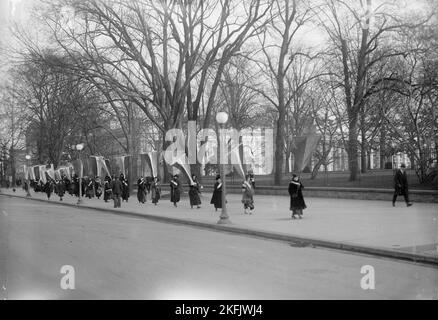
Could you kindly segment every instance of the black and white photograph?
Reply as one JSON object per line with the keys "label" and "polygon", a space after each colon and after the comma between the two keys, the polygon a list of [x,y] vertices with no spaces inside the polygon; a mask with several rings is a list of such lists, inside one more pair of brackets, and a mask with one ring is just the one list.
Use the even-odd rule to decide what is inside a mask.
{"label": "black and white photograph", "polygon": [[268,301],[327,300],[438,300],[438,0],[0,0],[0,300],[134,300],[174,303],[156,319],[236,318],[261,319],[268,314]]}

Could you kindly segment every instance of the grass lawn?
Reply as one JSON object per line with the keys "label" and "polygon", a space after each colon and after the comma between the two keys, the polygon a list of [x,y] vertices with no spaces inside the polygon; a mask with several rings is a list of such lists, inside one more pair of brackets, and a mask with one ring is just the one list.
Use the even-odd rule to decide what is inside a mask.
{"label": "grass lawn", "polygon": [[[349,181],[349,172],[328,172],[326,176],[325,172],[320,172],[314,181],[310,179],[311,173],[301,173],[301,181],[305,187],[340,187],[363,188],[393,189],[393,184],[394,170],[371,170],[364,174],[358,174],[358,181]],[[408,170],[408,181],[410,189],[425,190],[437,190],[431,185],[421,185],[418,180],[417,176],[413,170]],[[270,186],[274,185],[273,180],[273,175],[268,175],[262,176],[256,175],[256,186]],[[291,178],[292,174],[285,174],[281,185],[287,186]],[[226,180],[234,184],[240,184],[242,180],[238,177],[231,177]],[[203,183],[213,183],[213,177],[203,177]]]}

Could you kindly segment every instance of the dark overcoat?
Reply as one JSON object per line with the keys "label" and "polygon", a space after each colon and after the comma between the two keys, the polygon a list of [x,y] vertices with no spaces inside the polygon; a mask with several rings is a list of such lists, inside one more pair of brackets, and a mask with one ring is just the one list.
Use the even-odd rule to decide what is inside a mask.
{"label": "dark overcoat", "polygon": [[398,168],[394,177],[394,184],[395,192],[399,195],[407,195],[408,193],[408,183],[406,171],[403,171],[403,172],[399,169]]}
{"label": "dark overcoat", "polygon": [[213,194],[211,199],[210,204],[213,204],[215,208],[222,208],[222,184],[219,184],[219,182],[216,182],[214,186]]}
{"label": "dark overcoat", "polygon": [[192,185],[190,185],[189,193],[190,203],[191,206],[197,206],[201,204],[200,193],[200,186],[198,182],[194,182],[194,184]]}
{"label": "dark overcoat", "polygon": [[137,198],[140,203],[144,203],[146,200],[146,188],[144,179],[138,179],[137,185],[138,187],[137,194]]}
{"label": "dark overcoat", "polygon": [[[299,210],[306,209],[306,205],[304,199],[302,191],[304,187],[300,181],[296,182],[295,180],[294,182],[290,182],[288,190],[289,191],[290,199],[290,210]],[[298,183],[298,185],[296,184],[294,183]]]}
{"label": "dark overcoat", "polygon": [[161,188],[159,182],[153,182],[151,186],[151,193],[152,203],[158,203],[159,198],[160,200]]}
{"label": "dark overcoat", "polygon": [[172,180],[170,183],[171,197],[170,201],[173,203],[179,202],[180,201],[181,191],[181,185],[179,181]]}

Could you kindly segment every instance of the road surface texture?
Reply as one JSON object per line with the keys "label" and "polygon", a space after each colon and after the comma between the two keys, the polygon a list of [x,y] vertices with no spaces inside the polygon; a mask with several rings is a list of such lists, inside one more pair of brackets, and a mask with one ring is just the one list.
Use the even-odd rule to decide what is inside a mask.
{"label": "road surface texture", "polygon": [[[285,243],[199,229],[192,227],[155,222],[145,219],[5,197],[0,198],[0,298],[5,299],[220,299],[438,299],[438,269],[434,267],[324,249],[305,247],[294,247]],[[365,290],[361,289],[361,268],[364,264],[372,266],[375,271],[375,290]],[[73,266],[75,273],[74,290],[62,290],[60,284],[64,275],[60,271],[63,265]]]}
{"label": "road surface texture", "polygon": [[[418,254],[434,257],[438,257],[438,203],[416,203],[409,208],[400,200],[395,208],[390,201],[381,201],[346,199],[306,198],[307,208],[304,212],[304,218],[300,220],[291,220],[289,208],[289,196],[268,196],[259,194],[255,196],[255,212],[252,216],[243,214],[243,208],[240,195],[227,194],[228,210],[233,226],[300,237],[347,243],[364,246]],[[210,203],[211,193],[202,193],[202,209],[190,209],[188,198],[184,197],[175,209],[168,199],[162,199],[158,206],[153,206],[149,198],[146,204],[139,204],[135,195],[131,196],[128,203],[123,202],[119,212],[130,212],[217,224],[221,211],[216,212]],[[84,199],[84,205],[100,208],[113,208],[113,203],[95,199]],[[2,193],[7,194],[25,196],[25,192],[19,188],[15,193],[10,189],[3,189]],[[77,198],[67,195],[62,202],[73,204],[77,202]],[[32,197],[36,199],[47,199],[46,194],[32,192]],[[59,198],[53,194],[50,202],[59,203]]]}

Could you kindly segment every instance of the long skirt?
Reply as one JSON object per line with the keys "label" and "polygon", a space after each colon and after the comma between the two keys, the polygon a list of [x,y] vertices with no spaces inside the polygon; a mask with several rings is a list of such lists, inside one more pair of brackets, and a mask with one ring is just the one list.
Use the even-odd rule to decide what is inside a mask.
{"label": "long skirt", "polygon": [[196,190],[191,189],[189,192],[190,204],[192,206],[197,206],[201,204],[201,200],[199,194],[200,193]]}
{"label": "long skirt", "polygon": [[211,199],[210,204],[213,204],[215,208],[222,208],[222,191],[214,191]]}
{"label": "long skirt", "polygon": [[145,203],[146,199],[146,190],[143,188],[139,188],[137,194],[138,201],[141,203]]}
{"label": "long skirt", "polygon": [[169,200],[173,203],[176,203],[180,201],[180,191],[181,190],[172,188],[171,191],[171,200]]}
{"label": "long skirt", "polygon": [[152,203],[158,203],[158,202],[160,198],[160,191],[155,188],[153,188],[152,187],[151,192]]}

